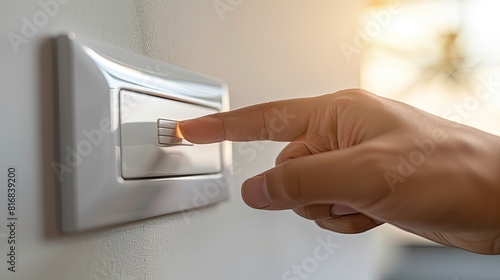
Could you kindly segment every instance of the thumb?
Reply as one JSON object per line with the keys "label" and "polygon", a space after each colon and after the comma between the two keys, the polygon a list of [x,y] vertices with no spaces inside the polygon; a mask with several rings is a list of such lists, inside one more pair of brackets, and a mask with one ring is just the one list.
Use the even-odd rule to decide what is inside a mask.
{"label": "thumb", "polygon": [[391,192],[384,179],[383,172],[373,160],[374,156],[370,155],[366,146],[362,144],[345,149],[291,159],[267,171],[244,182],[242,188],[242,195],[244,200],[250,207],[269,210],[293,209],[312,204],[332,204],[337,203],[352,206],[358,209],[370,204]]}

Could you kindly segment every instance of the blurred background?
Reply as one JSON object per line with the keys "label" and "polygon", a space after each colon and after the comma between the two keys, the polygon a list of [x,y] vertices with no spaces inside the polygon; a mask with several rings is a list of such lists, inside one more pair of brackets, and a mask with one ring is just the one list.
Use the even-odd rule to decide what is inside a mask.
{"label": "blurred background", "polygon": [[433,114],[482,129],[495,134],[500,134],[500,126],[497,121],[500,117],[500,96],[497,92],[500,85],[500,31],[496,27],[500,22],[498,15],[500,8],[500,2],[492,0],[440,0],[436,1],[418,0],[401,1],[396,12],[391,12],[391,6],[399,2],[375,0],[370,2],[362,14],[361,19],[366,41],[362,54],[361,82],[362,86],[382,95],[409,103]]}
{"label": "blurred background", "polygon": [[[53,37],[68,31],[159,60],[226,80],[230,90],[231,109],[267,101],[324,94],[351,87],[363,87],[378,94],[407,102],[431,113],[498,134],[500,117],[499,76],[500,59],[499,2],[494,0],[399,0],[393,1],[343,0],[195,0],[191,1],[171,0],[32,0],[28,1],[5,1],[1,4],[0,77],[0,122],[2,130],[0,166],[16,165],[19,170],[18,272],[8,272],[6,263],[7,227],[0,227],[0,279],[183,279],[212,279],[216,280],[249,279],[301,279],[407,280],[414,279],[460,280],[500,279],[499,257],[482,256],[439,246],[386,225],[362,234],[344,235],[325,231],[289,211],[264,212],[248,208],[241,199],[239,187],[245,179],[273,166],[275,158],[284,143],[233,143],[235,173],[230,201],[185,214],[173,214],[94,231],[68,235],[60,233],[58,221],[58,184],[50,163],[54,162],[55,104]],[[34,25],[36,31],[24,37],[27,22]],[[0,199],[0,209],[7,208],[6,199]],[[0,221],[5,221],[6,211],[0,210]],[[0,172],[0,182],[6,181],[6,172]],[[21,40],[12,42],[13,34],[20,36]]]}
{"label": "blurred background", "polygon": [[[447,119],[475,127],[497,135],[500,134],[500,31],[496,26],[500,26],[500,2],[493,0],[410,0],[392,1],[374,0],[368,1],[361,14],[358,44],[361,50],[361,87],[380,95],[405,102],[428,112]],[[445,279],[449,280],[480,279],[500,279],[499,257],[481,256],[441,246],[385,224],[378,233],[383,243],[391,248],[391,256],[387,257],[379,279]]]}

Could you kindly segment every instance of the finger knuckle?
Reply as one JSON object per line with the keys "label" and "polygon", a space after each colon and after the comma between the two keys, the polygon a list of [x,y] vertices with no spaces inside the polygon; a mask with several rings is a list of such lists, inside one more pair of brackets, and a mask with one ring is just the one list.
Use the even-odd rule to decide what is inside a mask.
{"label": "finger knuckle", "polygon": [[327,96],[332,99],[340,102],[347,101],[351,102],[355,101],[359,101],[368,99],[373,98],[373,94],[365,90],[356,88],[352,88],[354,89],[347,89],[335,92],[335,93],[328,95]]}
{"label": "finger knuckle", "polygon": [[327,106],[331,108],[335,108],[338,113],[343,112],[346,108],[361,107],[365,106],[365,105],[374,101],[375,97],[374,95],[366,91],[359,89],[348,89],[340,91],[334,93],[323,96],[324,100],[323,101]]}
{"label": "finger knuckle", "polygon": [[281,168],[282,172],[281,176],[283,184],[281,190],[283,195],[287,200],[296,205],[300,205],[303,200],[303,189],[300,176],[300,168],[298,165],[297,161],[291,160],[283,163]]}

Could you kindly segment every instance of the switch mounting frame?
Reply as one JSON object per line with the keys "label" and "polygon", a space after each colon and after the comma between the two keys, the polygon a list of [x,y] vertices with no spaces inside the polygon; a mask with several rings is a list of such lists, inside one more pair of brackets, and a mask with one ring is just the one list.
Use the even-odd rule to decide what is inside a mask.
{"label": "switch mounting frame", "polygon": [[68,232],[85,230],[128,222],[171,213],[202,207],[228,199],[231,176],[231,145],[227,141],[221,144],[222,171],[215,174],[127,180],[121,175],[119,101],[120,91],[126,90],[211,108],[217,111],[225,111],[229,109],[227,86],[221,81],[165,63],[68,33],[57,37],[56,42],[58,77],[58,98],[59,152],[52,166],[60,183],[62,230]]}

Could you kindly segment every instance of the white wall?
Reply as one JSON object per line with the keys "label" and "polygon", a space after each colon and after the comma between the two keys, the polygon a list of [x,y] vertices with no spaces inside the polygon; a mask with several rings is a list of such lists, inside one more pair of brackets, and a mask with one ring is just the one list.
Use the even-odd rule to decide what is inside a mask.
{"label": "white wall", "polygon": [[[292,0],[244,0],[221,20],[213,6],[213,0],[152,0],[148,1],[120,0],[107,1],[91,0],[69,0],[27,43],[19,46],[19,53],[15,53],[7,36],[9,32],[21,33],[23,16],[29,19],[42,10],[37,1],[5,1],[1,4],[0,77],[1,168],[0,175],[0,279],[282,279],[283,273],[295,264],[311,263],[314,250],[319,244],[317,239],[331,239],[339,245],[318,268],[308,274],[309,279],[374,279],[376,250],[371,234],[348,236],[329,233],[287,211],[270,213],[249,209],[240,198],[239,187],[244,179],[271,166],[282,144],[268,143],[264,145],[234,144],[234,159],[243,169],[235,178],[230,201],[204,209],[189,218],[189,224],[179,213],[80,234],[62,235],[57,231],[57,192],[55,176],[49,164],[54,160],[54,85],[51,36],[68,30],[164,61],[224,79],[230,87],[232,109],[262,101],[323,94],[347,87],[355,87],[359,84],[357,59],[349,65],[338,48],[341,41],[351,42],[356,24],[356,15],[362,1],[320,0],[314,1]],[[8,165],[16,165],[18,169],[18,184],[17,273],[8,272],[5,260],[7,252],[6,233],[6,171]]]}

